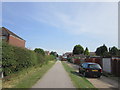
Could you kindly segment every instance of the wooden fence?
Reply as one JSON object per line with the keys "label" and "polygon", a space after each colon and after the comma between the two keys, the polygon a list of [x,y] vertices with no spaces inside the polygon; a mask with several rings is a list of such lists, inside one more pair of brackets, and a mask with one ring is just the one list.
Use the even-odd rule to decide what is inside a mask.
{"label": "wooden fence", "polygon": [[120,77],[120,59],[112,59],[111,62],[112,68],[111,68],[113,76],[114,75]]}

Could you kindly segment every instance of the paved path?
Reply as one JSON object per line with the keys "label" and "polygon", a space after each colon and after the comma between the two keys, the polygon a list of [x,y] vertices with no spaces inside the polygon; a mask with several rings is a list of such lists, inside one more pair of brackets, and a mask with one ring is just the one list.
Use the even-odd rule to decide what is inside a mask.
{"label": "paved path", "polygon": [[67,72],[65,70],[61,62],[62,61],[57,61],[53,67],[42,77],[43,78],[39,80],[32,88],[75,88],[72,83],[70,77],[69,77]]}
{"label": "paved path", "polygon": [[[104,76],[100,77],[102,78],[87,78],[87,80],[88,80],[97,88],[119,88],[118,83],[117,81],[110,79]],[[113,89],[108,89],[111,90]]]}

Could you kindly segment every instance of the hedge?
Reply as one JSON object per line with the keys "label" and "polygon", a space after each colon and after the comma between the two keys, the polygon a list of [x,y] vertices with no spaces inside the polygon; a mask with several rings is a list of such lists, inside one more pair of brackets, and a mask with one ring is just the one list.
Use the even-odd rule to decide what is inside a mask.
{"label": "hedge", "polygon": [[[27,48],[23,48],[12,46],[4,42],[2,44],[2,64],[4,76],[7,76],[13,73],[19,72],[20,71],[25,68],[27,68],[31,66],[34,66],[39,64],[43,64],[43,63],[48,61],[47,56],[44,56],[40,54],[34,52],[34,51],[26,49]],[[50,55],[49,57],[51,57]]]}

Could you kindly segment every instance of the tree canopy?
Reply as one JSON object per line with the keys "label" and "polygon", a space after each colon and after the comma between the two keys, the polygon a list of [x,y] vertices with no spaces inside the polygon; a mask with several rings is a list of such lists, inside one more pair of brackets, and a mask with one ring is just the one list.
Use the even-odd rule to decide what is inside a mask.
{"label": "tree canopy", "polygon": [[45,55],[45,53],[43,49],[39,48],[35,48],[34,50],[35,52],[40,54]]}
{"label": "tree canopy", "polygon": [[119,55],[119,51],[114,45],[113,47],[109,49],[109,53],[113,56],[115,56]]}
{"label": "tree canopy", "polygon": [[58,56],[57,52],[55,52],[51,51],[50,55],[52,55],[58,57]]}
{"label": "tree canopy", "polygon": [[105,56],[108,52],[108,50],[106,46],[105,47],[105,43],[104,45],[97,48],[95,52],[97,54],[95,55],[101,56]]}
{"label": "tree canopy", "polygon": [[84,52],[84,55],[89,55],[90,54],[88,49],[87,46]]}
{"label": "tree canopy", "polygon": [[80,55],[78,54],[83,54],[84,52],[84,48],[80,45],[76,45],[75,47],[74,45],[73,54]]}

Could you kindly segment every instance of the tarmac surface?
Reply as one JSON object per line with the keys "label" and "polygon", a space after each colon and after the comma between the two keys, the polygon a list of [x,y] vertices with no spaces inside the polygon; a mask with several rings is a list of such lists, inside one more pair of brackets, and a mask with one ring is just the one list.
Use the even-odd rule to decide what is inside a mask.
{"label": "tarmac surface", "polygon": [[32,88],[75,88],[73,85],[71,80],[68,74],[65,70],[61,62],[62,61],[57,61],[51,69],[37,82]]}

